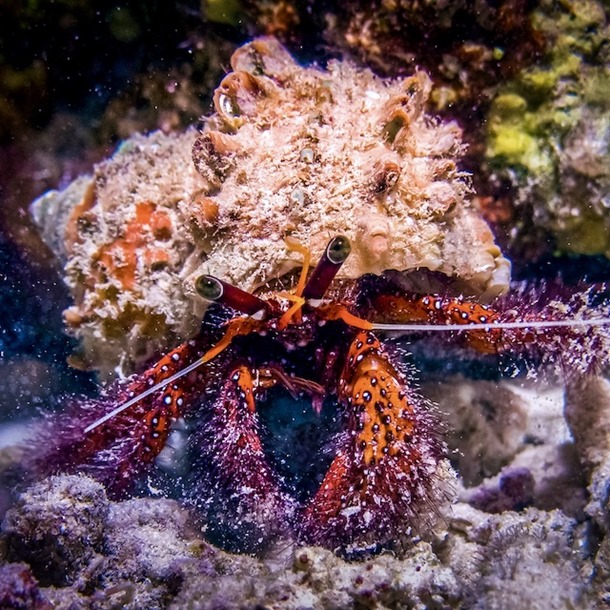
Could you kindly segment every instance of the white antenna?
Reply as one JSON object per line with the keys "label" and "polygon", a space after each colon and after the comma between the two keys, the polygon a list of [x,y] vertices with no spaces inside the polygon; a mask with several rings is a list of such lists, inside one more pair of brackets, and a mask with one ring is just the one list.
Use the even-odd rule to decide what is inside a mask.
{"label": "white antenna", "polygon": [[166,379],[156,384],[114,409],[85,428],[84,433],[87,433],[93,430],[146,397],[159,390],[178,379],[191,372],[203,364],[204,360],[200,358],[189,365]]}
{"label": "white antenna", "polygon": [[372,330],[395,331],[431,331],[435,332],[462,331],[505,329],[546,328],[583,326],[598,326],[610,324],[610,318],[598,318],[594,319],[554,320],[543,321],[545,320],[534,321],[483,323],[453,324],[408,324],[372,323]]}
{"label": "white antenna", "polygon": [[[553,328],[583,326],[588,327],[599,326],[610,324],[610,316],[605,318],[561,320],[483,323],[455,324],[406,324],[372,323],[372,330],[391,331],[424,331],[438,332],[483,330],[488,331],[499,329]],[[117,407],[85,428],[84,433],[90,432],[143,399],[196,369],[204,363],[203,358],[199,358],[185,368],[164,380],[156,384]]]}

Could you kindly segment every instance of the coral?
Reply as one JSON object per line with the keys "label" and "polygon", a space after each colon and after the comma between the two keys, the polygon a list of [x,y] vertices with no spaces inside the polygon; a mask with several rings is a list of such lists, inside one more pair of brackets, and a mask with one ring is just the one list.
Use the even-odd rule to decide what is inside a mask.
{"label": "coral", "polygon": [[32,487],[20,496],[15,506],[8,511],[2,523],[2,533],[8,549],[8,558],[17,557],[30,563],[38,580],[45,585],[54,584],[63,585],[74,582],[78,573],[93,561],[103,545],[104,525],[108,511],[108,503],[104,489],[100,484],[89,479],[73,477],[51,478]]}
{"label": "coral", "polygon": [[403,561],[387,555],[362,564],[350,564],[336,558],[328,551],[315,547],[300,547],[280,561],[246,562],[244,566],[236,563],[228,576],[215,579],[207,577],[190,579],[170,607],[176,609],[189,602],[194,609],[203,610],[227,607],[228,600],[241,607],[252,607],[270,605],[290,609],[307,607],[326,608],[352,608],[365,607],[378,608],[423,607],[443,603],[456,608],[461,595],[460,584],[450,568],[444,566],[428,543],[419,543]]}
{"label": "coral", "polygon": [[[22,595],[29,594],[32,601],[39,599],[40,606],[28,605],[22,608],[41,610],[52,607],[69,608],[78,600],[87,607],[93,602],[95,608],[116,608],[118,603],[122,607],[164,609],[180,587],[184,575],[203,551],[203,543],[196,538],[186,511],[170,500],[132,500],[121,503],[109,503],[101,486],[87,477],[65,476],[50,479],[25,491],[7,515],[2,527],[2,538],[8,549],[8,557],[28,562],[40,582],[48,588],[39,593],[29,572],[19,564],[10,564],[0,569],[0,574],[24,583]],[[12,594],[17,599],[16,585],[5,591],[11,581],[0,579],[0,596]],[[43,604],[45,596],[53,603]],[[3,607],[19,608],[18,604]]]}
{"label": "coral", "polygon": [[[105,527],[107,540],[106,551],[115,557],[116,570],[120,570],[121,577],[127,580],[169,581],[176,577],[177,567],[193,558],[197,549],[187,542],[192,535],[189,513],[175,501],[166,499],[157,499],[151,502],[142,502],[139,498],[119,503],[111,503]],[[168,514],[172,515],[171,519],[167,519]]]}
{"label": "coral", "polygon": [[520,510],[532,504],[534,495],[534,488],[535,482],[532,474],[526,467],[517,469],[508,469],[500,476],[497,487],[491,487],[483,486],[476,490],[468,499],[469,504],[480,510],[492,513],[500,513],[510,510]]}
{"label": "coral", "polygon": [[533,15],[536,25],[549,41],[548,50],[540,63],[521,72],[503,87],[493,102],[488,119],[487,158],[494,182],[510,189],[511,208],[507,209],[504,227],[514,241],[519,239],[519,248],[532,247],[544,249],[544,235],[552,235],[551,246],[563,252],[610,256],[610,123],[608,118],[610,82],[608,46],[610,31],[606,11],[601,4],[591,0],[556,3],[548,0],[541,3]]}
{"label": "coral", "polygon": [[480,483],[484,478],[496,473],[513,458],[522,445],[527,423],[527,412],[523,401],[515,394],[514,389],[491,381],[449,380],[437,385],[427,384],[424,388],[425,394],[438,404],[448,431],[448,439],[451,445],[459,451],[458,466],[460,474],[466,485],[470,486]]}
{"label": "coral", "polygon": [[[231,71],[213,95],[216,113],[207,119],[203,134],[137,136],[125,142],[111,159],[97,166],[92,181],[75,184],[63,194],[48,194],[33,206],[33,213],[58,251],[67,255],[67,278],[76,302],[66,313],[66,321],[83,342],[92,364],[106,370],[120,365],[125,372],[157,350],[193,333],[203,308],[194,291],[193,280],[204,270],[248,290],[261,286],[299,266],[297,256],[287,256],[283,239],[290,236],[319,255],[330,235],[345,234],[353,241],[354,253],[342,272],[347,278],[391,268],[402,270],[421,266],[461,278],[475,290],[495,294],[507,288],[509,265],[494,242],[491,232],[469,203],[468,177],[458,168],[463,146],[457,124],[440,122],[424,113],[432,83],[423,71],[398,81],[385,81],[348,63],[332,62],[326,70],[300,67],[276,41],[265,37],[243,47],[233,54]],[[57,233],[63,234],[64,244],[58,248]]]}
{"label": "coral", "polygon": [[[556,387],[555,381],[540,379],[534,380],[504,381],[496,382],[459,379],[453,382],[425,383],[422,389],[424,395],[438,401],[442,416],[448,427],[448,443],[452,451],[452,460],[459,474],[458,499],[490,512],[517,510],[527,504],[544,511],[560,509],[563,513],[581,521],[585,519],[586,489],[589,475],[583,469],[578,456],[583,446],[592,447],[591,442],[576,443],[564,417],[565,389]],[[582,428],[588,431],[601,428],[598,424],[592,425],[590,419],[583,418]],[[590,399],[584,398],[581,404],[585,409]],[[603,404],[603,390],[596,400]]]}
{"label": "coral", "polygon": [[26,564],[18,563],[14,564],[8,564],[0,567],[0,608],[15,610],[51,610],[53,606],[39,589],[36,579],[33,577],[29,568]]}
{"label": "coral", "polygon": [[[165,608],[181,586],[184,576],[195,562],[195,557],[202,553],[203,543],[196,538],[188,513],[174,501],[166,499],[157,499],[150,501],[135,499],[120,503],[111,503],[105,527],[104,563],[99,569],[107,592],[116,600],[122,600],[123,605],[130,602],[133,607]],[[145,583],[144,587],[136,584]]]}
{"label": "coral", "polygon": [[[468,548],[474,542],[479,552],[477,568],[474,572],[467,562],[461,576],[464,580],[464,607],[480,609],[486,608],[525,607],[538,609],[575,607],[584,608],[594,608],[589,581],[591,570],[586,563],[587,553],[576,541],[587,535],[586,526],[566,517],[560,510],[544,512],[531,508],[522,513],[508,512],[482,519],[478,512],[461,504],[456,507],[454,519],[465,526],[467,540],[456,543],[455,539],[449,541],[450,552],[462,552],[466,561],[471,560]],[[455,569],[459,571],[459,562]]]}

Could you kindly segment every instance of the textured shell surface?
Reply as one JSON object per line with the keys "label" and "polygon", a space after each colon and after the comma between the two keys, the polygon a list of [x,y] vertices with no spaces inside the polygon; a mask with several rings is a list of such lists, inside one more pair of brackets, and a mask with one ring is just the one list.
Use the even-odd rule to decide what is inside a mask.
{"label": "textured shell surface", "polygon": [[344,233],[353,244],[353,252],[340,274],[347,278],[394,269],[428,268],[463,280],[474,291],[493,296],[507,289],[511,267],[496,245],[490,229],[470,203],[469,176],[458,167],[464,149],[458,124],[438,120],[424,111],[433,85],[425,72],[418,71],[406,79],[385,80],[343,61],[330,62],[326,69],[300,66],[274,38],[259,38],[235,51],[231,61],[232,70],[221,82],[214,95],[215,112],[204,120],[204,130],[169,135],[158,132],[126,140],[111,158],[95,167],[93,177],[76,181],[62,192],[50,192],[33,204],[32,211],[46,238],[66,266],[66,276],[75,304],[65,312],[68,325],[82,340],[89,363],[100,370],[126,373],[158,351],[195,332],[205,305],[194,293],[194,278],[207,272],[252,291],[301,265],[301,255],[286,248],[286,237],[310,248],[315,260],[331,236]]}

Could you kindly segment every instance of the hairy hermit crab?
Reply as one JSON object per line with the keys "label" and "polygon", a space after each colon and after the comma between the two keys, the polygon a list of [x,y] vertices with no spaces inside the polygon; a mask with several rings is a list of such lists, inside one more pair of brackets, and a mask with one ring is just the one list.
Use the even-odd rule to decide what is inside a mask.
{"label": "hairy hermit crab", "polygon": [[[39,435],[31,469],[38,473],[83,472],[101,481],[117,496],[125,495],[154,465],[177,421],[185,421],[190,432],[188,444],[194,463],[189,493],[209,521],[222,520],[222,534],[238,548],[250,549],[280,534],[349,554],[370,551],[403,540],[430,524],[437,506],[449,496],[453,474],[435,411],[412,385],[412,373],[399,353],[379,337],[391,329],[426,336],[438,330],[449,341],[484,354],[511,352],[534,355],[571,353],[566,365],[586,373],[608,361],[608,303],[597,304],[595,312],[587,292],[560,303],[552,289],[520,290],[517,297],[500,299],[493,307],[452,296],[446,288],[430,294],[400,275],[365,275],[356,280],[334,280],[337,271],[350,254],[350,242],[345,236],[331,238],[320,260],[310,273],[309,250],[292,241],[287,247],[303,254],[303,267],[293,290],[251,294],[206,274],[196,281],[197,293],[214,304],[207,310],[198,334],[163,357],[144,372],[113,384],[99,398],[76,401],[61,415],[50,419]],[[286,480],[271,453],[260,413],[266,393],[278,389],[310,399],[314,413],[331,408],[339,427],[321,450],[330,463],[310,492],[299,492]]]}

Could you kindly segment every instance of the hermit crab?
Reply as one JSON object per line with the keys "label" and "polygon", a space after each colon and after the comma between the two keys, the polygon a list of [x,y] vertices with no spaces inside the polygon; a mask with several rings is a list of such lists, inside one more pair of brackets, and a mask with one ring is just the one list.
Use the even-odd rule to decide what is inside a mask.
{"label": "hermit crab", "polygon": [[[350,242],[342,235],[330,241],[318,263],[310,270],[310,251],[299,244],[287,241],[289,249],[302,253],[303,264],[293,290],[270,290],[253,295],[214,277],[204,274],[196,280],[196,291],[210,302],[198,335],[174,349],[141,374],[114,383],[97,398],[75,401],[63,414],[50,419],[39,434],[31,467],[36,473],[83,472],[103,482],[115,497],[129,494],[138,480],[151,470],[179,422],[185,421],[193,463],[190,498],[210,522],[222,521],[220,530],[233,547],[250,550],[282,534],[347,554],[371,551],[404,540],[429,528],[440,504],[450,496],[454,474],[450,465],[440,423],[433,406],[419,394],[403,354],[383,338],[389,330],[421,336],[442,335],[449,342],[485,355],[509,352],[534,355],[571,353],[568,365],[587,373],[608,363],[608,301],[595,304],[591,290],[561,302],[552,288],[519,289],[516,296],[487,306],[452,294],[448,282],[430,274],[424,283],[412,274],[365,275],[355,280],[335,280],[337,272],[350,253]],[[337,427],[319,450],[329,464],[309,492],[299,492],[288,483],[270,449],[261,413],[267,406],[265,395],[278,391],[310,400],[312,412],[319,416],[330,404]]]}

